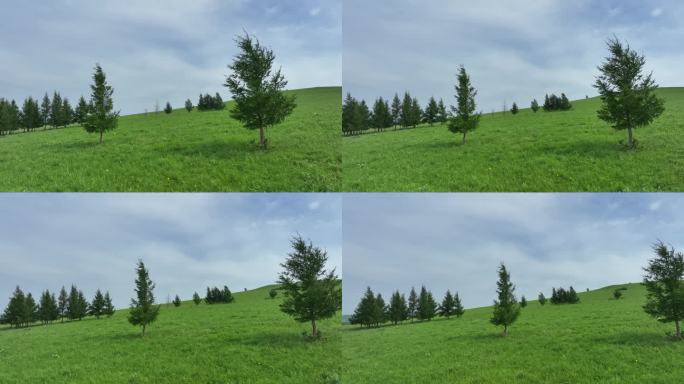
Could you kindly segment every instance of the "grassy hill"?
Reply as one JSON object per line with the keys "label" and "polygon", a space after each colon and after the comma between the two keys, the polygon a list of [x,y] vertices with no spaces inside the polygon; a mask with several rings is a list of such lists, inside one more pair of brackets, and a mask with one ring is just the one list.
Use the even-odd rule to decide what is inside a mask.
{"label": "grassy hill", "polygon": [[336,87],[291,90],[297,97],[298,107],[284,123],[267,131],[270,149],[264,152],[257,149],[258,131],[247,130],[229,116],[230,101],[225,111],[189,112],[178,108],[171,114],[140,114],[121,117],[117,130],[106,133],[104,145],[98,145],[96,135],[87,133],[79,126],[0,137],[0,191],[146,191],[339,191],[341,179],[341,140],[339,133],[341,122],[341,89]]}
{"label": "grassy hill", "polygon": [[460,136],[450,133],[445,125],[423,126],[413,129],[343,138],[343,190],[348,191],[684,191],[684,88],[664,88],[657,91],[666,101],[666,112],[652,125],[634,132],[640,146],[637,151],[627,151],[619,142],[626,142],[626,132],[614,130],[595,116],[601,101],[597,98],[574,101],[572,110],[566,112],[536,113],[526,108],[517,115],[496,113],[484,115],[479,128],[468,136],[468,144],[461,146]]}
{"label": "grassy hill", "polygon": [[340,359],[340,316],[320,323],[324,340],[314,342],[306,341],[301,333],[309,331],[309,324],[297,323],[279,310],[280,298],[272,299],[267,297],[272,285],[251,291],[235,293],[235,303],[196,306],[190,300],[177,307],[163,305],[157,321],[149,329],[145,338],[140,338],[140,329],[129,324],[127,320],[128,310],[117,311],[111,318],[98,320],[92,319],[19,329],[0,328],[0,383],[269,383],[327,383],[339,373]]}
{"label": "grassy hill", "polygon": [[[645,300],[645,288],[638,284],[625,284],[580,294],[581,303],[573,305],[539,305],[537,301],[531,301],[511,329],[508,338],[501,337],[501,329],[490,325],[491,307],[466,310],[464,318],[410,323],[367,330],[359,330],[358,326],[344,326],[342,342],[345,361],[342,380],[346,383],[616,383],[671,383],[680,381],[684,374],[681,358],[684,354],[684,343],[668,341],[666,333],[675,331],[672,324],[661,324],[646,315],[641,308]],[[613,289],[624,286],[628,288],[619,301],[612,298]]]}

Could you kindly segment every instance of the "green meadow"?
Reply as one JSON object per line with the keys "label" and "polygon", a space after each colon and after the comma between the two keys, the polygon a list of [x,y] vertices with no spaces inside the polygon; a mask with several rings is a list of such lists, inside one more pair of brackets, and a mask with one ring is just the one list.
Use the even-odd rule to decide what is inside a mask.
{"label": "green meadow", "polygon": [[100,191],[115,192],[142,191],[146,192],[169,191],[217,191],[266,192],[277,191],[300,192],[339,191],[341,181],[341,140],[339,133],[341,122],[341,90],[338,86],[287,91],[297,95],[297,107],[284,123],[266,130],[270,149],[264,151],[257,149],[259,131],[247,130],[229,116],[230,102],[224,111],[188,112],[180,107],[168,115],[163,112],[122,116],[116,130],[105,133],[104,144],[98,145],[98,135],[87,133],[79,126],[0,137],[0,191]]}
{"label": "green meadow", "polygon": [[[461,145],[461,136],[450,133],[445,125],[423,126],[412,129],[382,132],[342,138],[343,174],[342,188],[346,191],[486,191],[491,192],[532,191],[537,192],[558,191],[684,191],[684,88],[662,88],[656,92],[665,99],[666,112],[650,126],[635,131],[639,149],[631,151],[625,149],[627,131],[616,131],[595,116],[600,104],[598,97],[574,101],[572,111],[534,113],[529,109],[522,109],[518,115],[496,113],[483,115],[479,128],[468,136],[466,145]],[[529,103],[517,100],[520,107]]]}
{"label": "green meadow", "polygon": [[191,301],[184,301],[180,307],[162,305],[158,320],[149,327],[144,338],[140,334],[140,328],[130,325],[127,320],[128,310],[119,310],[111,318],[89,319],[18,329],[0,328],[0,383],[7,383],[237,383],[334,383],[338,381],[340,369],[340,316],[320,322],[322,339],[314,342],[308,340],[302,333],[310,333],[310,324],[296,322],[279,310],[280,295],[274,299],[269,299],[269,292],[274,285],[234,294],[235,302],[230,304],[196,305]]}
{"label": "green meadow", "polygon": [[[505,338],[501,336],[502,329],[489,324],[492,307],[468,309],[462,318],[440,319],[423,322],[407,322],[402,325],[360,330],[358,326],[344,325],[342,341],[345,365],[342,378],[344,383],[614,383],[678,383],[684,375],[684,365],[680,363],[684,352],[684,343],[671,341],[666,334],[674,332],[674,325],[660,323],[646,315],[641,307],[645,302],[645,288],[639,284],[625,284],[579,294],[581,300],[580,304],[542,305],[531,300]],[[613,290],[620,287],[627,287],[620,300],[612,299]]]}

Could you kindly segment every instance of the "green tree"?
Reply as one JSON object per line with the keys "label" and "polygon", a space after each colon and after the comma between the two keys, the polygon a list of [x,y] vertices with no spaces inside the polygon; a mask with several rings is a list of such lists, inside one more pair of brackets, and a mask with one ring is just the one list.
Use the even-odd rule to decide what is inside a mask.
{"label": "green tree", "polygon": [[531,103],[531,110],[535,113],[537,113],[539,109],[540,108],[538,103],[536,99],[532,99],[534,100]]}
{"label": "green tree", "polygon": [[510,110],[513,115],[517,114],[519,111],[517,104],[514,102],[513,102],[511,110]]}
{"label": "green tree", "polygon": [[129,322],[133,325],[142,327],[142,336],[144,336],[147,327],[157,319],[159,312],[160,306],[155,305],[155,301],[153,292],[155,285],[149,277],[149,273],[142,260],[139,260],[137,266],[135,284],[136,297],[131,299],[131,303],[130,312],[128,318]]}
{"label": "green tree", "polygon": [[78,290],[76,286],[73,285],[72,284],[67,303],[66,312],[68,320],[80,320],[86,315],[87,311],[87,304],[81,291]]}
{"label": "green tree", "polygon": [[3,314],[3,323],[10,324],[10,325],[18,328],[24,325],[23,318],[24,308],[26,297],[23,291],[17,286]]}
{"label": "green tree", "polygon": [[621,290],[617,289],[613,291],[613,297],[615,300],[619,300],[621,298],[622,294]]}
{"label": "green tree", "polygon": [[448,120],[448,114],[444,103],[441,97],[438,103],[438,108],[437,121],[441,123],[446,123]]}
{"label": "green tree", "polygon": [[103,295],[99,289],[97,289],[94,297],[90,307],[90,316],[94,316],[98,319],[104,314],[105,304],[105,300]]}
{"label": "green tree", "polygon": [[412,115],[413,99],[408,92],[405,92],[401,106],[400,122],[400,126],[404,128],[408,127],[412,125]]}
{"label": "green tree", "polygon": [[167,101],[166,105],[164,109],[164,112],[167,114],[171,114],[173,111],[173,109],[168,101]]}
{"label": "green tree", "polygon": [[639,127],[645,127],[664,112],[664,101],[656,96],[654,92],[658,87],[651,74],[646,75],[643,73],[645,62],[645,58],[621,43],[617,38],[612,38],[607,43],[610,55],[598,68],[601,73],[596,79],[594,86],[598,89],[602,104],[598,112],[598,117],[612,125],[615,130],[628,130],[628,148],[635,148],[636,142],[633,136],[633,130]]}
{"label": "green tree", "polygon": [[465,310],[461,302],[461,300],[458,293],[456,292],[454,296],[455,309],[454,313],[459,319],[465,312]]}
{"label": "green tree", "polygon": [[225,86],[229,88],[233,96],[234,106],[230,113],[233,118],[239,120],[247,129],[259,129],[260,135],[259,146],[263,149],[267,149],[267,141],[265,135],[265,129],[280,123],[293,111],[296,106],[294,95],[288,96],[282,92],[287,83],[279,68],[274,73],[272,68],[275,57],[272,51],[260,45],[259,41],[247,35],[237,38],[237,45],[241,52],[229,67],[233,73],[227,77]]}
{"label": "green tree", "polygon": [[41,120],[42,126],[47,126],[50,120],[51,106],[51,102],[48,93],[46,92],[42,100],[40,108],[41,116]]}
{"label": "green tree", "polygon": [[38,310],[39,308],[30,292],[26,294],[23,308],[22,319],[22,323],[28,326],[33,323],[38,319]]}
{"label": "green tree", "polygon": [[66,97],[63,100],[62,105],[61,126],[65,127],[71,124],[74,120],[74,110],[73,110],[69,101]]}
{"label": "green tree", "polygon": [[527,301],[524,295],[522,297],[521,295],[520,306],[521,308],[525,308],[527,305]]}
{"label": "green tree", "polygon": [[545,305],[547,300],[543,293],[540,292],[538,296],[538,300],[540,304],[540,305],[544,306]]}
{"label": "green tree", "polygon": [[448,126],[450,131],[454,133],[458,133],[462,134],[462,143],[466,144],[466,134],[476,129],[479,123],[480,118],[480,114],[476,112],[476,107],[475,98],[477,92],[470,82],[470,79],[464,67],[461,65],[457,78],[458,82],[455,87],[456,91],[456,106],[452,106],[453,116],[450,118]]}
{"label": "green tree", "polygon": [[273,299],[277,296],[278,292],[277,289],[274,288],[269,291],[269,296],[272,300]]}
{"label": "green tree", "polygon": [[405,297],[397,290],[392,294],[388,310],[388,319],[396,325],[400,322],[406,320],[408,316],[408,312],[407,303]]}
{"label": "green tree", "polygon": [[377,130],[377,131],[381,131],[388,127],[392,125],[392,118],[386,101],[381,97],[380,97],[375,100],[373,107],[373,111],[371,117],[371,126]]}
{"label": "green tree", "polygon": [[420,124],[423,114],[423,112],[419,103],[418,99],[414,97],[412,100],[411,104],[410,121],[410,125],[414,127]]}
{"label": "green tree", "polygon": [[193,302],[197,305],[199,305],[200,304],[202,300],[198,293],[196,291],[193,295]]}
{"label": "green tree", "polygon": [[54,128],[58,127],[62,125],[63,117],[63,113],[64,109],[63,108],[61,95],[57,92],[53,92],[53,98],[51,104],[51,109],[50,113],[49,120],[50,125]]}
{"label": "green tree", "polygon": [[63,320],[66,315],[67,317],[68,311],[67,313],[69,296],[68,296],[64,286],[62,286],[58,299],[58,307],[57,307],[60,320],[64,321]]}
{"label": "green tree", "polygon": [[419,299],[414,287],[412,287],[409,295],[408,304],[408,317],[412,320],[417,317],[418,303]]}
{"label": "green tree", "polygon": [[438,306],[433,297],[431,292],[427,291],[426,286],[422,286],[419,296],[417,310],[417,316],[419,320],[430,320],[436,315]]}
{"label": "green tree", "polygon": [[279,275],[279,283],[283,292],[284,298],[280,306],[282,311],[300,322],[310,322],[312,329],[311,337],[315,338],[319,337],[316,321],[332,317],[341,307],[341,291],[338,279],[334,269],[327,271],[325,266],[328,259],[327,252],[318,247],[313,246],[311,242],[307,243],[300,235],[292,238],[291,243],[293,250],[281,266],[284,270]]}
{"label": "green tree", "polygon": [[455,301],[453,296],[448,289],[440,306],[438,308],[438,314],[449,319],[455,312]]}
{"label": "green tree", "polygon": [[374,316],[376,311],[377,303],[376,298],[373,292],[368,286],[364,295],[349,320],[351,324],[357,324],[361,326],[371,327],[371,326],[375,325],[375,320]]}
{"label": "green tree", "polygon": [[185,110],[186,108],[187,112],[191,112],[193,108],[193,105],[191,100],[189,99],[187,99],[185,103]]}
{"label": "green tree", "polygon": [[439,107],[434,97],[430,97],[430,98],[424,112],[423,121],[427,123],[432,126],[436,122],[438,121]]}
{"label": "green tree", "polygon": [[674,248],[668,248],[663,242],[659,241],[653,247],[656,256],[650,260],[644,270],[646,272],[643,282],[647,289],[647,301],[643,308],[645,312],[661,322],[666,323],[675,322],[675,338],[682,339],[680,323],[684,318],[684,285],[682,281],[684,277],[684,255],[680,252],[675,252]]}
{"label": "green tree", "polygon": [[402,106],[401,102],[397,93],[395,93],[395,94],[392,101],[391,110],[392,122],[395,127],[400,124],[400,118],[402,110]]}
{"label": "green tree", "polygon": [[99,133],[99,143],[103,143],[103,136],[104,132],[115,129],[118,123],[119,112],[114,112],[112,96],[114,89],[106,82],[106,75],[99,64],[96,64],[95,71],[93,75],[93,83],[91,86],[91,96],[89,112],[83,125],[84,129],[90,133]]}
{"label": "green tree", "polygon": [[106,292],[104,296],[104,303],[103,314],[108,317],[111,317],[114,313],[114,307],[109,292]]}
{"label": "green tree", "polygon": [[41,296],[40,301],[38,313],[38,319],[45,324],[47,324],[57,319],[59,315],[58,312],[57,303],[54,294],[52,294],[46,289]]}
{"label": "green tree", "polygon": [[385,323],[387,318],[386,313],[387,315],[387,310],[385,302],[381,294],[377,293],[375,300],[375,304],[373,316],[373,321],[376,326]]}
{"label": "green tree", "polygon": [[173,301],[173,303],[175,307],[179,307],[180,306],[182,302],[178,295],[176,295]]}
{"label": "green tree", "polygon": [[520,307],[514,295],[515,286],[510,282],[510,275],[506,269],[505,265],[502,263],[498,269],[499,279],[497,283],[497,298],[494,302],[494,308],[493,315],[490,321],[495,325],[504,327],[503,335],[506,336],[508,333],[508,328],[518,319],[520,312]]}
{"label": "green tree", "polygon": [[36,102],[32,97],[28,97],[24,102],[21,115],[21,124],[23,128],[27,131],[32,131],[36,128],[42,125],[40,110],[37,100]]}
{"label": "green tree", "polygon": [[83,124],[86,120],[89,110],[89,106],[84,97],[82,96],[81,95],[77,104],[76,108],[74,112],[74,121],[79,124]]}

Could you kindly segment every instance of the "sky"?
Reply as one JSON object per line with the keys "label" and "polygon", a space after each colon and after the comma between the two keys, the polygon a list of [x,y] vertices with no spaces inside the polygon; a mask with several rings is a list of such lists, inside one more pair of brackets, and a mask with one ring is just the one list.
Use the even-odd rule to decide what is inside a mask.
{"label": "sky", "polygon": [[135,267],[138,259],[142,259],[150,271],[150,277],[156,284],[155,295],[158,302],[164,303],[176,294],[188,301],[196,290],[203,296],[207,286],[227,286],[234,292],[275,283],[281,270],[280,265],[291,250],[290,240],[297,232],[328,252],[328,268],[335,268],[341,277],[341,200],[338,194],[3,194],[0,199],[0,310],[5,307],[16,285],[37,297],[45,288],[57,293],[62,286],[77,285],[91,301],[96,289],[109,290],[116,308],[127,307],[134,294]]}
{"label": "sky", "polygon": [[90,1],[85,0],[23,1],[0,0],[2,19],[0,26],[0,97],[22,100],[28,96],[41,97],[46,92],[59,91],[75,103],[81,95],[88,96],[94,65],[100,63],[114,89],[114,106],[124,114],[152,111],[157,101],[163,106],[167,100],[175,107],[181,107],[188,97],[196,104],[199,94],[220,92],[225,100],[231,97],[226,87],[221,86],[229,72],[228,65],[236,54],[235,37],[247,31],[276,53],[276,66],[281,66],[290,89],[341,84],[341,0],[112,0]]}
{"label": "sky", "polygon": [[425,106],[429,97],[443,98],[447,105],[455,105],[454,87],[458,65],[464,65],[478,94],[476,101],[479,109],[485,112],[500,111],[505,101],[509,108],[514,100],[520,107],[528,107],[533,97],[542,102],[546,93],[566,93],[571,100],[598,94],[592,86],[598,73],[597,67],[608,54],[605,43],[613,34],[629,44],[632,48],[646,56],[646,71],[653,71],[655,80],[662,86],[684,86],[681,65],[684,59],[681,43],[684,38],[684,2],[677,0],[534,0],[525,2],[502,0],[431,0],[428,7],[425,2],[417,0],[395,0],[390,7],[387,2],[372,2],[361,0],[345,0],[343,19],[343,91],[370,102],[379,96],[388,98],[408,90]]}
{"label": "sky", "polygon": [[653,256],[652,245],[659,239],[680,251],[684,250],[684,197],[680,194],[535,194],[435,194],[346,194],[343,203],[343,314],[352,314],[367,286],[388,298],[395,289],[407,295],[413,285],[418,291],[423,283],[441,301],[447,289],[458,292],[466,308],[491,305],[496,295],[497,268],[504,262],[515,285],[518,299],[523,295],[535,301],[540,291],[549,296],[552,287],[573,287],[578,291],[625,283],[642,281],[644,267]]}

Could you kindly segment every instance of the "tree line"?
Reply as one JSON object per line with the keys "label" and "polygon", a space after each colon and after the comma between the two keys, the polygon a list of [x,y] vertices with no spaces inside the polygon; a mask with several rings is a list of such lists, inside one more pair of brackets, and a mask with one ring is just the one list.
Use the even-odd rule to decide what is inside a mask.
{"label": "tree line", "polygon": [[43,291],[37,303],[30,292],[26,294],[17,286],[9,302],[0,319],[0,323],[16,327],[27,327],[39,321],[44,324],[49,324],[57,320],[80,320],[88,316],[99,318],[103,316],[113,316],[114,308],[108,291],[104,295],[98,288],[92,301],[88,302],[81,290],[72,284],[69,294],[62,286],[58,298],[48,290]]}
{"label": "tree line", "polygon": [[10,101],[0,98],[0,135],[12,134],[16,131],[21,130],[25,132],[30,132],[42,127],[49,128],[54,128],[65,127],[72,124],[82,124],[92,107],[92,104],[87,103],[82,96],[74,109],[66,96],[63,99],[59,92],[54,92],[52,98],[46,93],[40,102],[32,97],[26,98],[20,108],[14,100]]}

